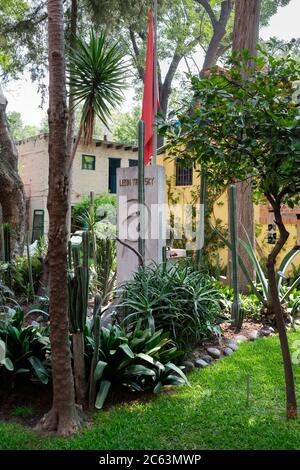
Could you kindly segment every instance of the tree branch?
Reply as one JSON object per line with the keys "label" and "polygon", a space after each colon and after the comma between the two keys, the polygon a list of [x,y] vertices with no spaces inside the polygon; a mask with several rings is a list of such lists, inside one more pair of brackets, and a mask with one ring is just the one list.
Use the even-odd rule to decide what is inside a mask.
{"label": "tree branch", "polygon": [[206,11],[211,21],[213,28],[215,29],[217,26],[218,21],[214,13],[212,8],[209,3],[208,0],[196,0],[196,2],[200,4]]}

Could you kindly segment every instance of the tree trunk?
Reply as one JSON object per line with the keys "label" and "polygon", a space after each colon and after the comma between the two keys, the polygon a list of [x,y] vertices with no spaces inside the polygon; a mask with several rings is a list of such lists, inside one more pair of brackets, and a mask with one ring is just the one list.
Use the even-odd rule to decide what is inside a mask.
{"label": "tree trunk", "polygon": [[49,57],[49,181],[48,207],[50,223],[49,228],[49,248],[48,252],[50,304],[49,308],[51,329],[50,333],[53,386],[53,405],[51,410],[42,420],[41,425],[43,429],[54,430],[64,436],[72,434],[77,430],[79,423],[79,417],[75,404],[74,387],[69,340],[69,329],[67,311],[68,307],[67,270],[67,239],[68,235],[67,222],[69,183],[69,177],[67,169],[66,108],[66,89],[63,15],[63,0],[48,0],[48,35]]}
{"label": "tree trunk", "polygon": [[[74,144],[75,126],[75,102],[71,86],[69,90],[68,113],[67,138],[67,149],[68,161],[71,161],[74,150],[75,142]],[[69,36],[69,52],[76,47],[77,24],[78,8],[78,4],[77,0],[72,0],[71,5],[71,20]],[[72,209],[71,205],[72,199],[72,164],[69,173],[69,192],[68,215],[68,232],[71,233],[71,229]]]}
{"label": "tree trunk", "polygon": [[84,336],[83,332],[79,332],[72,335],[73,345],[74,372],[75,381],[76,399],[77,404],[84,408],[85,403],[86,391],[85,363],[84,358]]}
{"label": "tree trunk", "polygon": [[202,76],[204,75],[206,70],[216,65],[217,61],[222,53],[222,49],[220,48],[221,42],[225,35],[227,26],[233,7],[233,0],[227,0],[222,2],[221,7],[221,11],[219,20],[213,23],[213,35],[210,41],[205,57],[201,73],[199,74]]}
{"label": "tree trunk", "polygon": [[6,110],[7,102],[0,87],[0,203],[2,206],[3,222],[9,224],[12,230],[11,243],[11,250],[12,256],[23,254],[25,227],[25,197],[23,184],[18,172],[18,155],[16,147],[9,131],[6,115]]}
{"label": "tree trunk", "polygon": [[[259,37],[259,25],[261,0],[236,0],[235,9],[235,18],[233,36],[233,51],[241,51],[247,48],[251,55],[255,56],[257,52],[257,45]],[[246,231],[253,247],[255,247],[255,232],[254,205],[252,199],[252,189],[249,181],[244,182],[238,182],[237,187],[237,200],[238,222],[238,237],[247,242]],[[241,246],[239,250],[248,271],[253,281],[256,279],[255,270],[253,264]],[[240,289],[242,293],[247,293],[247,288],[248,282],[240,266],[238,272]]]}
{"label": "tree trunk", "polygon": [[297,404],[296,399],[294,378],[290,352],[288,342],[282,307],[279,296],[276,279],[275,264],[276,266],[276,258],[288,239],[289,235],[283,223],[281,214],[280,203],[273,205],[275,220],[279,229],[280,237],[273,250],[268,257],[267,266],[268,272],[269,288],[270,302],[272,311],[275,315],[279,336],[283,360],[286,389],[286,412],[287,418],[297,418]]}

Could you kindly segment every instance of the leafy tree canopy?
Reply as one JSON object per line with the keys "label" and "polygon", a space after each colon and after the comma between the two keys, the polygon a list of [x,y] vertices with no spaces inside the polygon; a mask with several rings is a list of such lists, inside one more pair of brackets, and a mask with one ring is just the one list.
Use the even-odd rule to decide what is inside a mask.
{"label": "leafy tree canopy", "polygon": [[9,125],[10,130],[13,138],[16,141],[28,138],[35,135],[40,134],[41,130],[39,127],[31,125],[24,125],[20,113],[13,111],[7,113],[7,117]]}
{"label": "leafy tree canopy", "polygon": [[132,145],[136,145],[138,140],[138,122],[140,118],[141,114],[141,110],[139,106],[136,106],[131,112],[127,112],[116,115],[114,115],[114,122],[113,139],[118,142],[123,142],[121,143]]}
{"label": "leafy tree canopy", "polygon": [[[211,182],[222,184],[251,178],[255,196],[260,199],[263,194],[272,205],[285,203],[291,206],[299,202],[300,186],[300,137],[299,89],[300,63],[292,57],[289,47],[285,56],[275,57],[262,49],[259,58],[250,58],[247,51],[232,56],[227,62],[224,70],[217,69],[208,77],[202,80],[197,77],[192,78],[193,93],[192,112],[182,114],[176,120],[161,129],[168,135],[171,154],[176,155],[180,152],[180,158],[184,160],[188,158],[206,165]],[[249,61],[254,64],[249,69]]]}

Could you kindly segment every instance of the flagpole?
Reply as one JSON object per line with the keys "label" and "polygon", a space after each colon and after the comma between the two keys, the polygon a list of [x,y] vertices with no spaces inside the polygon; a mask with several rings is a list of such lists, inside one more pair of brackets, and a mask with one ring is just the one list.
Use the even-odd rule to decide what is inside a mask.
{"label": "flagpole", "polygon": [[157,0],[153,0],[153,7],[154,29],[154,90],[153,94],[154,100],[154,124],[153,147],[153,155],[152,164],[155,165],[157,164],[157,121],[156,117],[157,113],[157,104],[158,98],[157,94],[158,94],[157,86],[158,80],[157,81],[158,76],[157,57],[158,56],[157,45]]}

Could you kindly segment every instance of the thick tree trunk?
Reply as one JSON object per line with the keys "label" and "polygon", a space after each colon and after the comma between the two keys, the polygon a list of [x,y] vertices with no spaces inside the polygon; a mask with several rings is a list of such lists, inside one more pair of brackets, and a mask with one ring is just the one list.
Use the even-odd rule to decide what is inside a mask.
{"label": "thick tree trunk", "polygon": [[[235,19],[233,37],[233,51],[241,51],[247,48],[251,55],[255,56],[257,52],[257,45],[259,37],[259,25],[261,0],[236,0],[235,7]],[[252,197],[252,190],[249,181],[237,183],[237,200],[238,222],[238,237],[247,242],[246,231],[253,247],[255,246],[255,231],[254,208]],[[242,256],[247,269],[254,282],[255,280],[255,270],[253,264],[241,246],[240,246],[240,255]],[[241,268],[239,266],[239,283],[241,292],[246,293],[248,282]]]}
{"label": "thick tree trunk", "polygon": [[294,378],[290,352],[289,347],[285,323],[277,286],[275,269],[276,259],[288,239],[289,235],[283,223],[280,208],[280,203],[273,206],[276,223],[279,229],[280,237],[268,258],[267,264],[269,285],[270,302],[272,311],[275,315],[279,336],[283,360],[286,389],[286,412],[287,418],[297,418],[297,404],[296,399]]}
{"label": "thick tree trunk", "polygon": [[[74,141],[75,129],[75,102],[71,86],[69,90],[68,113],[67,138],[67,149],[68,161],[71,161],[75,145]],[[78,10],[78,4],[77,0],[72,0],[71,5],[71,20],[69,36],[69,52],[76,47],[77,22]],[[71,223],[72,213],[71,209],[72,195],[72,165],[70,169],[69,180],[69,193],[68,216],[68,228],[69,234],[71,231]]]}
{"label": "thick tree trunk", "polygon": [[12,227],[11,248],[12,257],[23,253],[25,229],[25,197],[23,184],[18,172],[18,155],[16,147],[10,134],[6,117],[6,110],[7,102],[0,87],[0,203],[2,206],[3,222],[8,224]]}
{"label": "thick tree trunk", "polygon": [[73,343],[74,372],[75,382],[76,400],[77,404],[83,408],[85,406],[86,388],[85,364],[84,357],[84,337],[83,332],[79,332],[72,335]]}
{"label": "thick tree trunk", "polygon": [[69,338],[69,329],[67,311],[68,305],[67,298],[68,294],[67,285],[67,239],[68,235],[67,222],[69,183],[69,177],[67,169],[66,108],[66,88],[63,13],[63,0],[48,0],[48,25],[49,69],[50,82],[49,91],[49,183],[48,208],[50,221],[49,232],[49,247],[48,256],[50,281],[49,285],[50,297],[50,303],[49,310],[51,331],[50,335],[53,383],[53,408],[43,419],[41,424],[44,429],[57,431],[61,435],[70,435],[77,430],[79,423],[78,413],[75,404],[74,384],[72,371]]}

